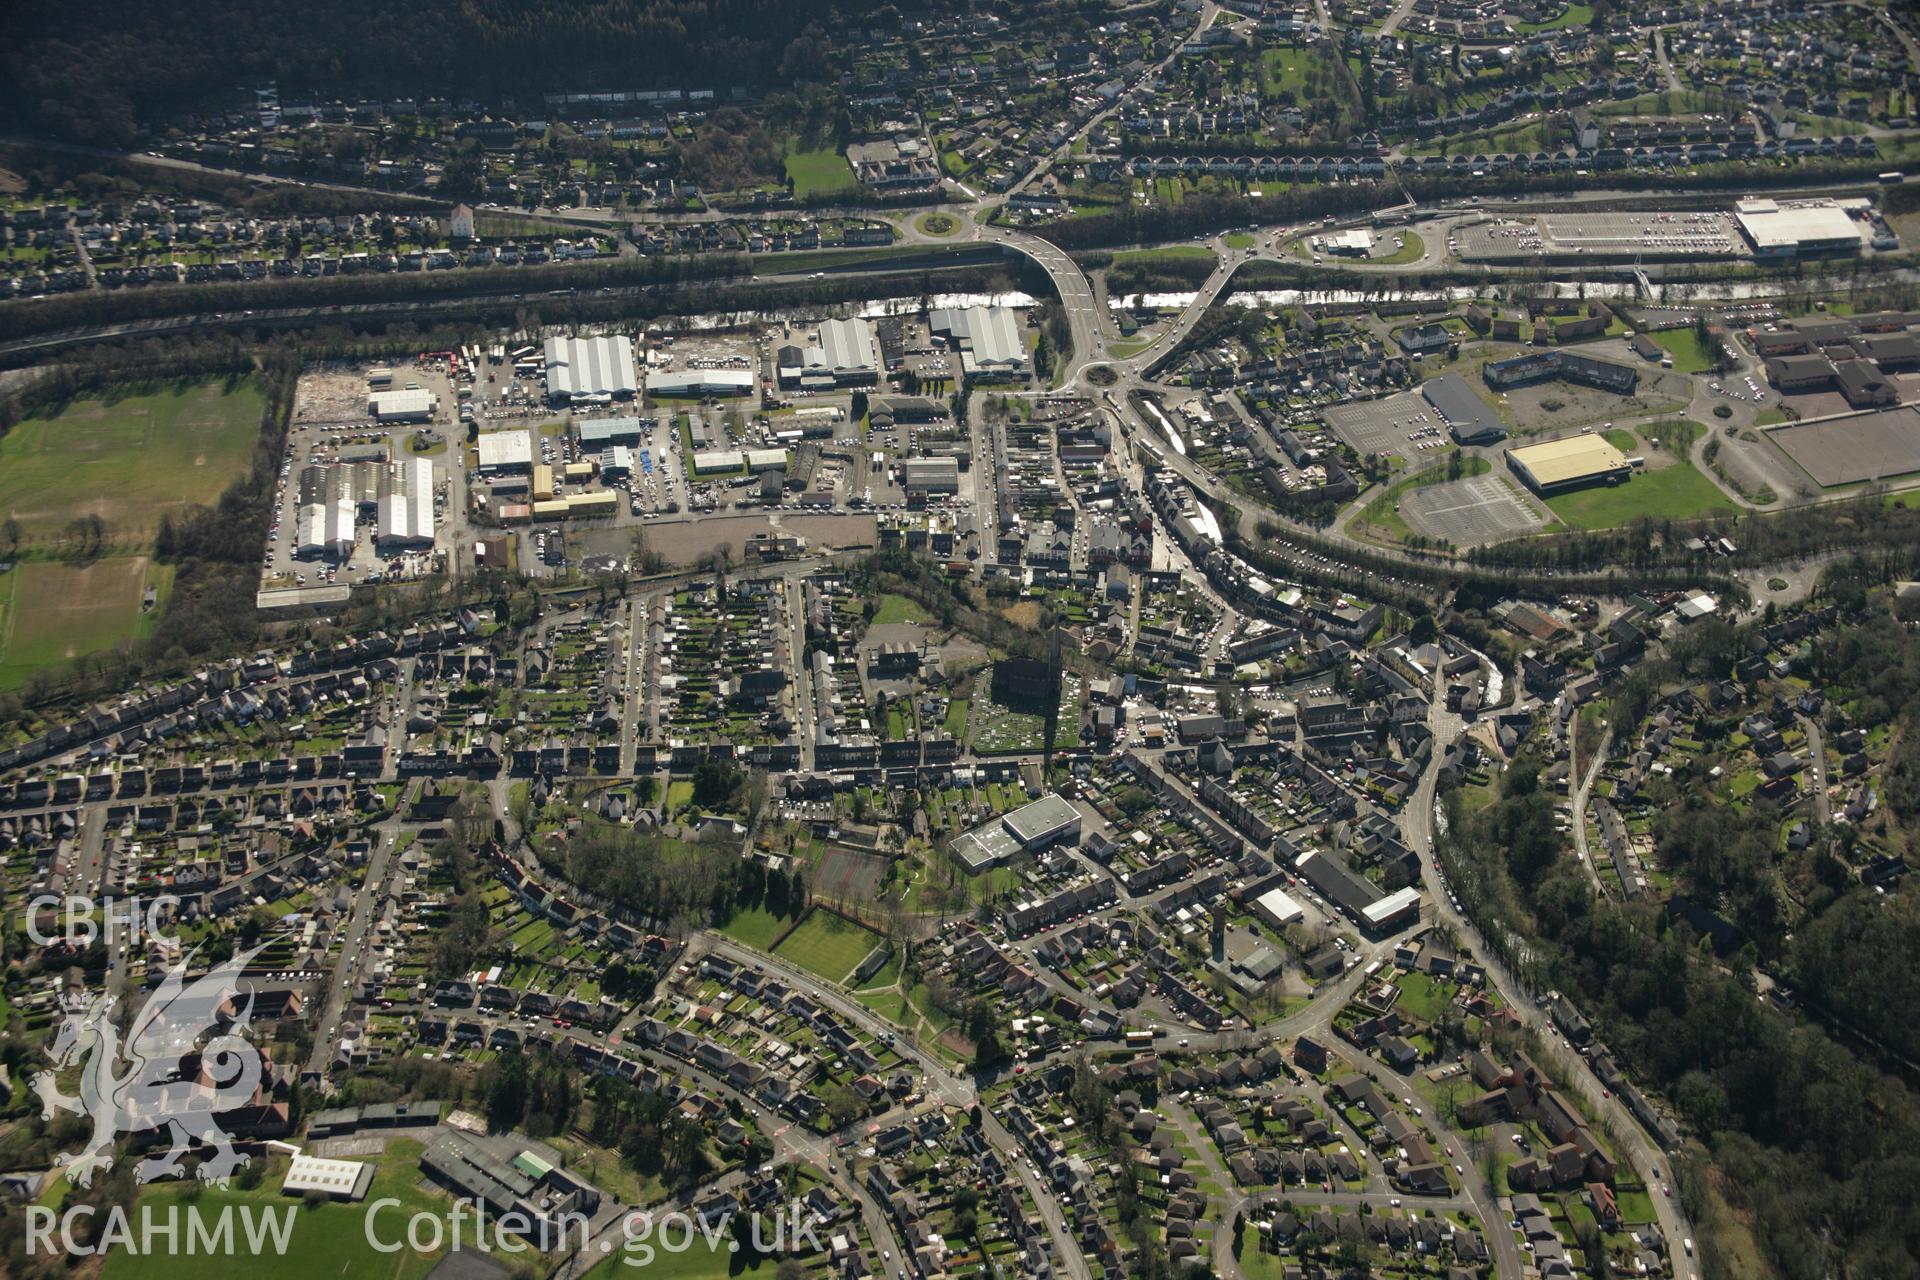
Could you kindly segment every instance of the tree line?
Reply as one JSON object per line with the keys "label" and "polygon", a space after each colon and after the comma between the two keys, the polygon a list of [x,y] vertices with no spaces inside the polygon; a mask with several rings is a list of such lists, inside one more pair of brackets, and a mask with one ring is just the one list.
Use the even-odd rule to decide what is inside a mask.
{"label": "tree line", "polygon": [[[1474,568],[1566,572],[1597,572],[1609,566],[1625,566],[1637,572],[1663,577],[1688,567],[1706,572],[1728,565],[1751,568],[1843,552],[1870,555],[1874,577],[1881,579],[1912,570],[1920,558],[1920,511],[1888,502],[1877,486],[1859,497],[1777,511],[1742,511],[1690,520],[1642,518],[1612,530],[1586,530],[1544,535],[1471,549],[1464,558]],[[1709,560],[1684,545],[1690,538],[1727,539],[1737,548],[1730,556]]]}
{"label": "tree line", "polygon": [[409,301],[431,302],[512,293],[525,294],[560,288],[588,288],[672,285],[736,277],[748,273],[745,256],[717,254],[598,259],[591,262],[548,266],[381,273],[80,291],[21,305],[0,306],[0,341],[57,332],[65,329],[182,315],[205,315],[241,307],[260,309],[327,307]]}
{"label": "tree line", "polygon": [[[106,0],[81,0],[76,7],[47,0],[23,0],[8,13],[8,38],[0,43],[0,73],[12,87],[5,100],[14,124],[85,142],[125,148],[143,136],[147,123],[180,110],[209,106],[210,88],[277,79],[288,95],[305,94],[481,98],[534,93],[530,107],[538,109],[540,86],[570,89],[715,88],[764,84],[783,69],[789,46],[822,14],[819,10],[775,0],[634,0],[585,6],[552,3],[480,4],[438,0],[402,12],[369,0],[339,0],[320,9],[281,0],[245,4],[215,3],[183,22],[178,12]],[[870,0],[843,0],[834,7],[838,21],[863,21],[881,7]],[[797,63],[785,67],[787,81],[826,70]]]}
{"label": "tree line", "polygon": [[[1909,1084],[1818,1025],[1756,999],[1746,971],[1757,963],[1884,1043],[1906,1054],[1916,1049],[1913,1012],[1920,993],[1911,895],[1883,898],[1867,890],[1829,856],[1847,837],[1820,831],[1804,855],[1782,849],[1781,829],[1791,818],[1764,800],[1733,807],[1697,785],[1650,785],[1656,855],[1675,890],[1729,917],[1745,941],[1727,960],[1717,955],[1685,919],[1657,900],[1620,903],[1595,895],[1553,826],[1554,794],[1544,783],[1544,759],[1529,750],[1508,766],[1493,804],[1471,811],[1452,791],[1438,854],[1480,929],[1532,989],[1567,992],[1634,1078],[1670,1101],[1719,1171],[1712,1180],[1683,1156],[1673,1171],[1703,1236],[1702,1263],[1708,1277],[1732,1275],[1722,1231],[1750,1229],[1768,1265],[1781,1276],[1909,1275],[1920,1252],[1920,1215],[1914,1212],[1920,1109]],[[1920,689],[1920,640],[1887,615],[1883,595],[1816,646],[1808,667],[1835,701],[1872,715],[1907,717]],[[1615,692],[1610,715],[1618,733],[1632,733],[1662,691],[1725,676],[1749,648],[1750,630],[1721,624],[1691,630]],[[1702,761],[1714,756],[1738,727],[1734,712],[1704,715],[1689,731],[1704,738]],[[1897,812],[1898,840],[1909,838],[1915,814]]]}

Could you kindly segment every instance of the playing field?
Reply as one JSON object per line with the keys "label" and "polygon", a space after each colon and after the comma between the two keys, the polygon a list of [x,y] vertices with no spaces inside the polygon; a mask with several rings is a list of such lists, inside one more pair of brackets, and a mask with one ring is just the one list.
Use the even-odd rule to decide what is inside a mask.
{"label": "playing field", "polygon": [[53,416],[24,419],[0,440],[0,517],[10,515],[20,523],[24,544],[61,539],[70,523],[78,517],[97,514],[105,524],[105,542],[121,548],[148,548],[161,515],[212,502],[245,470],[264,408],[264,394],[256,380],[231,385],[217,382],[71,402]]}
{"label": "playing field", "polygon": [[1627,525],[1640,516],[1655,519],[1680,519],[1736,510],[1736,504],[1709,479],[1687,463],[1680,462],[1667,468],[1638,473],[1622,485],[1590,487],[1548,497],[1545,504],[1566,524],[1580,529],[1605,529]]}
{"label": "playing field", "polygon": [[830,912],[815,907],[776,949],[775,954],[833,981],[843,981],[881,941],[879,935]]}
{"label": "playing field", "polygon": [[[161,1222],[171,1205],[179,1208],[181,1244],[170,1251],[162,1238],[145,1257],[112,1252],[97,1274],[104,1280],[200,1280],[207,1277],[241,1275],[284,1277],[288,1280],[332,1280],[338,1276],[377,1280],[418,1280],[434,1268],[446,1247],[422,1253],[406,1247],[381,1253],[368,1238],[367,1207],[389,1196],[401,1203],[383,1207],[374,1217],[371,1230],[382,1245],[404,1240],[412,1214],[429,1214],[445,1233],[452,1232],[450,1197],[423,1181],[418,1165],[421,1142],[393,1138],[380,1158],[366,1201],[360,1204],[330,1203],[310,1207],[278,1190],[288,1168],[285,1157],[272,1157],[261,1185],[254,1189],[204,1189],[190,1195],[189,1185],[174,1181],[152,1183],[140,1190],[139,1202],[152,1205]],[[207,1230],[216,1230],[222,1209],[234,1210],[232,1255],[211,1257],[186,1250],[187,1214],[198,1211]],[[264,1211],[293,1218],[284,1253],[277,1250],[271,1235],[262,1235],[260,1249],[253,1248],[241,1212],[251,1211],[257,1224]],[[431,1244],[430,1224],[422,1229],[421,1242]],[[137,1209],[129,1214],[139,1238]],[[471,1243],[472,1221],[464,1223]]]}
{"label": "playing field", "polygon": [[683,1222],[676,1221],[662,1236],[648,1235],[629,1243],[616,1235],[612,1256],[587,1273],[586,1280],[622,1280],[629,1277],[645,1277],[652,1280],[772,1280],[778,1265],[771,1257],[730,1252],[731,1232],[729,1228],[717,1244],[711,1242],[696,1228],[688,1248],[675,1249],[688,1240]]}
{"label": "playing field", "polygon": [[811,151],[789,151],[785,157],[786,173],[793,183],[795,197],[804,201],[810,197],[852,190],[856,185],[854,175],[846,159],[837,150],[823,149]]}
{"label": "playing field", "polygon": [[[142,556],[108,558],[85,564],[29,561],[0,576],[0,688],[17,688],[35,671],[86,654],[117,647],[139,634],[148,620],[158,616],[172,582],[173,566],[156,564]],[[154,609],[142,613],[143,591],[151,585],[157,594]]]}

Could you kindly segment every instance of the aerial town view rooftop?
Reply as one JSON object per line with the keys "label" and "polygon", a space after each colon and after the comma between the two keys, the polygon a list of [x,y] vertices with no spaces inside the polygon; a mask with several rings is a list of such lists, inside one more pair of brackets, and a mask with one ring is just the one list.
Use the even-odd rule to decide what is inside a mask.
{"label": "aerial town view rooftop", "polygon": [[1920,176],[1920,13],[1893,0],[1228,0],[702,3],[159,6],[17,0],[0,26],[0,1275],[49,1280],[382,1276],[386,1280],[1012,1280],[1720,1280],[1920,1277],[1920,667]]}

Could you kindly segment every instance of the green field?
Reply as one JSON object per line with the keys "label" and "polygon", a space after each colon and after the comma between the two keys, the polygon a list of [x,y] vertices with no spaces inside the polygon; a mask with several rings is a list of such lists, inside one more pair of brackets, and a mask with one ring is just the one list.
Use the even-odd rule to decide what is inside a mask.
{"label": "green field", "polygon": [[1112,265],[1116,267],[1127,266],[1150,266],[1169,263],[1202,261],[1217,262],[1217,256],[1212,249],[1197,245],[1177,245],[1160,248],[1125,251],[1113,254]]}
{"label": "green field", "polygon": [[788,151],[784,160],[787,176],[792,180],[795,197],[800,200],[849,191],[857,186],[850,165],[838,151],[830,149],[808,151]]}
{"label": "green field", "polygon": [[1255,247],[1256,241],[1254,236],[1245,232],[1235,232],[1227,235],[1224,239],[1226,246],[1232,249],[1241,250]]}
{"label": "green field", "polygon": [[[161,613],[172,585],[174,566],[156,563],[144,556],[122,556],[81,564],[53,561],[27,561],[0,576],[0,689],[17,688],[37,671],[77,657],[117,647],[142,634]],[[151,585],[157,598],[153,610],[142,612],[143,591]]]}
{"label": "green field", "polygon": [[1516,31],[1528,33],[1578,26],[1583,27],[1592,24],[1594,11],[1591,6],[1583,4],[1571,4],[1563,14],[1545,23],[1517,23]]}
{"label": "green field", "polygon": [[106,543],[125,549],[147,550],[162,515],[213,502],[245,470],[265,405],[264,392],[256,380],[231,385],[214,383],[149,390],[106,398],[73,401],[51,416],[25,418],[0,440],[0,516],[10,515],[19,522],[25,543],[61,541],[71,520],[95,514],[104,522]]}
{"label": "green field", "polygon": [[1704,425],[1690,420],[1675,418],[1643,424],[1637,428],[1640,437],[1656,448],[1663,450],[1674,457],[1684,459],[1690,456],[1693,444],[1708,431]]}
{"label": "green field", "polygon": [[843,981],[881,941],[879,935],[828,911],[815,907],[775,950],[775,954],[833,981]]}
{"label": "green field", "polygon": [[1663,469],[1638,473],[1624,484],[1583,489],[1548,497],[1545,503],[1561,521],[1577,529],[1603,529],[1627,525],[1637,518],[1678,519],[1736,510],[1736,504],[1689,463],[1682,461]]}
{"label": "green field", "polygon": [[1370,262],[1375,265],[1401,265],[1417,261],[1422,257],[1425,251],[1424,242],[1419,234],[1409,229],[1396,233],[1402,236],[1403,242],[1399,248],[1387,255],[1371,258]]}
{"label": "green field", "polygon": [[1284,92],[1293,94],[1297,100],[1307,92],[1309,78],[1317,71],[1325,72],[1333,66],[1332,61],[1316,48],[1305,45],[1266,49],[1261,56],[1259,72],[1263,97],[1274,97]]}
{"label": "green field", "polygon": [[[274,1159],[261,1186],[255,1189],[202,1190],[181,1181],[150,1184],[140,1191],[139,1203],[153,1205],[163,1221],[167,1205],[180,1205],[184,1233],[189,1202],[211,1228],[221,1207],[251,1207],[256,1215],[271,1208],[279,1216],[292,1212],[293,1224],[284,1256],[269,1252],[256,1259],[246,1247],[243,1221],[234,1217],[237,1258],[210,1260],[182,1249],[169,1253],[162,1242],[152,1255],[135,1257],[121,1251],[108,1255],[99,1273],[100,1280],[202,1280],[206,1277],[263,1274],[286,1280],[334,1280],[338,1277],[411,1280],[427,1275],[445,1250],[426,1255],[404,1247],[394,1253],[379,1253],[367,1239],[366,1205],[389,1196],[401,1202],[399,1207],[387,1206],[373,1219],[374,1236],[386,1243],[404,1239],[409,1214],[430,1213],[449,1234],[451,1200],[439,1191],[425,1189],[418,1165],[420,1142],[396,1138],[389,1141],[364,1203],[309,1206],[278,1192],[288,1164],[285,1158]],[[138,1210],[131,1216],[137,1232]]]}
{"label": "green field", "polygon": [[736,910],[726,923],[720,927],[720,931],[742,943],[760,950],[770,950],[777,939],[793,922],[792,916],[778,916],[762,907],[745,910]]}
{"label": "green field", "polygon": [[880,599],[876,613],[872,620],[874,625],[885,625],[901,623],[924,623],[932,621],[931,615],[915,601],[908,597],[896,594],[885,594]]}
{"label": "green field", "polygon": [[1674,370],[1681,373],[1699,373],[1711,369],[1714,363],[1707,348],[1692,328],[1684,327],[1652,333],[1648,336],[1674,358]]}
{"label": "green field", "polygon": [[[617,1243],[614,1256],[587,1273],[586,1280],[620,1280],[624,1277],[645,1277],[649,1280],[737,1280],[741,1277],[771,1280],[778,1265],[774,1258],[751,1255],[743,1257],[728,1250],[733,1237],[729,1229],[715,1248],[710,1248],[705,1238],[696,1230],[691,1248],[677,1253],[666,1251],[653,1243],[654,1254],[650,1261],[637,1244],[627,1251]],[[682,1228],[677,1224],[668,1235],[674,1245],[680,1243]]]}

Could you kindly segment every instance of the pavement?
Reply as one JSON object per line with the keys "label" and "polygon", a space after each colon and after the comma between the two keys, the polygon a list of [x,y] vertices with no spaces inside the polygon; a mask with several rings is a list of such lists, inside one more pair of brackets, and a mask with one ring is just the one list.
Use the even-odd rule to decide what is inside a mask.
{"label": "pavement", "polygon": [[[1576,855],[1596,895],[1601,898],[1610,897],[1599,874],[1594,852],[1589,848],[1586,815],[1593,785],[1605,764],[1612,739],[1612,729],[1610,725],[1603,734],[1591,757],[1588,768],[1579,779],[1571,798],[1569,818],[1574,832]],[[1568,721],[1569,761],[1579,758],[1576,746],[1579,721],[1577,714]]]}
{"label": "pavement", "polygon": [[358,981],[371,954],[370,927],[392,888],[391,877],[396,868],[395,852],[402,825],[398,818],[391,818],[371,829],[372,848],[366,873],[353,898],[349,922],[341,944],[333,973],[329,977],[322,1011],[313,1028],[312,1046],[306,1066],[307,1073],[324,1073],[338,1044],[338,1036],[352,987]]}
{"label": "pavement", "polygon": [[[1607,1118],[1619,1163],[1631,1167],[1650,1189],[1666,1184],[1669,1162],[1619,1100],[1610,1096],[1581,1058],[1565,1045],[1531,990],[1516,980],[1498,953],[1488,946],[1471,920],[1454,907],[1440,878],[1434,839],[1437,769],[1429,769],[1401,815],[1402,838],[1422,857],[1423,882],[1434,907],[1436,921],[1447,926],[1482,965],[1491,984],[1522,1022],[1538,1036],[1553,1074],[1578,1098],[1587,1114]],[[1656,1192],[1650,1196],[1659,1226],[1667,1241],[1677,1280],[1695,1280],[1699,1273],[1695,1260],[1682,1255],[1678,1242],[1692,1238],[1694,1232],[1678,1200]],[[1433,715],[1435,760],[1460,732],[1460,720],[1436,703]]]}

